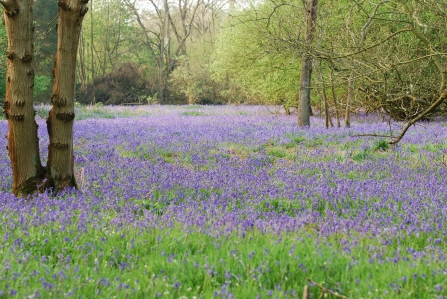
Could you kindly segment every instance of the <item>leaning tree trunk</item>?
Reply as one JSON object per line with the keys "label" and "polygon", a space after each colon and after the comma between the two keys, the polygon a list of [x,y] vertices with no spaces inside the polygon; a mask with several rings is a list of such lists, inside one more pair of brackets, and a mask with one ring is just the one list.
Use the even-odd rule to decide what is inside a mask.
{"label": "leaning tree trunk", "polygon": [[67,187],[72,187],[77,188],[74,172],[73,137],[73,131],[75,92],[75,80],[76,60],[79,40],[83,18],[89,8],[87,6],[88,0],[58,0],[59,12],[59,16],[57,28],[58,39],[57,50],[53,72],[54,80],[52,95],[52,102],[53,106],[47,120],[47,125],[50,141],[46,176],[50,185],[57,192]]}
{"label": "leaning tree trunk", "polygon": [[302,58],[301,66],[300,87],[300,92],[298,110],[298,126],[301,127],[310,125],[310,110],[311,112],[310,100],[312,64],[311,47],[315,30],[315,25],[316,21],[317,13],[318,0],[308,0],[306,8],[306,12],[307,18],[306,31],[304,39],[305,49]]}
{"label": "leaning tree trunk", "polygon": [[4,8],[4,18],[8,39],[8,49],[6,53],[7,60],[6,87],[6,99],[3,112],[8,120],[8,149],[12,167],[13,179],[13,193],[17,196],[25,196],[34,192],[43,176],[43,170],[40,159],[37,132],[37,125],[34,119],[33,96],[34,79],[33,52],[33,19],[32,8],[33,0],[8,0],[0,1]]}

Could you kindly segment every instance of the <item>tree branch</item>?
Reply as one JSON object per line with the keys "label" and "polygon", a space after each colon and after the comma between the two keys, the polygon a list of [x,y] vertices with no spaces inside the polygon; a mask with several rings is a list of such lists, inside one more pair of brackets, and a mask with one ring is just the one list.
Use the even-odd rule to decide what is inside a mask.
{"label": "tree branch", "polygon": [[312,280],[313,279],[307,278],[308,281],[312,284],[313,284],[322,290],[323,293],[322,293],[324,296],[324,293],[328,293],[338,298],[347,299],[349,299],[350,298],[345,296],[334,292],[329,289],[326,288]]}
{"label": "tree branch", "polygon": [[[440,88],[440,93],[444,90],[446,82],[444,81],[446,80],[445,76],[447,71],[445,67],[443,66],[442,62],[438,56],[433,56],[433,59],[435,64],[442,76],[442,80]],[[430,42],[426,37],[426,36],[422,34],[417,30],[415,25],[414,22],[410,22],[410,28],[413,33],[432,53],[434,52],[431,46]],[[414,13],[413,14],[406,3],[401,3],[404,8],[405,12],[406,12],[409,19],[415,18]]]}
{"label": "tree branch", "polygon": [[447,90],[443,90],[445,91],[440,95],[439,99],[435,102],[421,114],[409,122],[407,124],[402,131],[400,135],[396,137],[393,141],[389,142],[391,144],[396,144],[402,139],[409,128],[426,115],[432,111],[437,107],[446,99],[447,99]]}
{"label": "tree branch", "polygon": [[392,34],[380,41],[374,44],[367,47],[364,47],[359,50],[355,52],[350,53],[334,57],[329,56],[331,55],[325,55],[324,53],[320,53],[323,55],[316,56],[317,58],[328,59],[340,59],[345,58],[359,54],[383,44],[392,38],[402,33],[406,32],[410,32],[413,30],[411,29],[402,29]]}

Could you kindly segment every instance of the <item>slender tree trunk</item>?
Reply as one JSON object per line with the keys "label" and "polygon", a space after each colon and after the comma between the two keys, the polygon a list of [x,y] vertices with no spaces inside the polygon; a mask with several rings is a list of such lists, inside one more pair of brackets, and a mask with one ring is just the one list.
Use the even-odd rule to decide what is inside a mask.
{"label": "slender tree trunk", "polygon": [[103,61],[102,74],[102,76],[105,76],[106,72],[107,62],[107,56],[109,49],[109,19],[110,15],[109,8],[109,2],[107,2],[107,9],[106,28],[106,33],[104,38],[105,38]]}
{"label": "slender tree trunk", "polygon": [[53,106],[47,120],[47,125],[50,141],[46,176],[49,183],[54,187],[55,191],[59,191],[67,187],[77,187],[74,174],[73,135],[74,106],[75,98],[75,79],[76,59],[83,17],[87,12],[88,9],[87,4],[88,0],[59,0],[59,16],[57,32],[58,36],[58,40],[55,64],[53,71],[54,75],[54,81],[52,99]]}
{"label": "slender tree trunk", "polygon": [[6,99],[3,112],[8,120],[8,133],[6,137],[8,141],[8,150],[11,161],[13,177],[13,192],[17,197],[24,196],[35,192],[44,172],[40,161],[37,131],[37,125],[34,119],[33,96],[34,79],[33,52],[33,19],[32,8],[33,0],[13,0],[0,2],[4,7],[4,18],[8,39],[8,49],[6,53],[7,60],[6,87]]}
{"label": "slender tree trunk", "polygon": [[[122,15],[122,10],[119,8],[115,7],[115,9],[118,9],[118,14],[119,12],[118,18],[118,22],[114,22],[114,27],[113,34],[114,42],[113,46],[112,51],[109,51],[109,61],[111,65],[111,68],[114,69],[116,68],[116,61],[114,60],[118,60],[119,55],[118,50],[120,45],[121,39],[121,35]],[[122,5],[121,4],[118,0],[118,5]]]}
{"label": "slender tree trunk", "polygon": [[337,127],[341,127],[340,123],[340,119],[338,109],[337,99],[336,95],[335,90],[333,79],[333,69],[331,68],[330,78],[331,82],[331,87],[332,95],[334,103],[334,107],[336,116],[337,123]]}
{"label": "slender tree trunk", "polygon": [[306,8],[306,12],[307,16],[306,33],[304,39],[304,43],[306,48],[303,54],[302,59],[300,82],[300,90],[298,118],[298,126],[301,127],[310,125],[310,113],[311,109],[310,104],[311,78],[312,70],[312,66],[311,47],[313,40],[315,30],[315,26],[317,14],[318,0],[308,0]]}
{"label": "slender tree trunk", "polygon": [[82,87],[86,87],[85,86],[87,82],[87,78],[85,62],[85,43],[84,36],[81,31],[79,50],[79,54],[78,52],[79,58],[79,64],[78,62],[79,67],[78,72]]}
{"label": "slender tree trunk", "polygon": [[160,45],[160,50],[158,68],[158,75],[159,79],[158,86],[158,96],[160,104],[164,104],[165,103],[164,99],[165,97],[164,92],[165,88],[165,84],[163,68],[163,63],[164,65],[163,58],[163,49],[164,49],[162,45]]}
{"label": "slender tree trunk", "polygon": [[345,127],[350,127],[350,113],[351,105],[353,101],[354,91],[354,80],[352,72],[348,80],[348,93],[346,106],[345,121]]}
{"label": "slender tree trunk", "polygon": [[325,124],[326,128],[329,128],[329,124],[332,128],[333,126],[333,124],[332,119],[329,112],[329,104],[327,99],[327,95],[326,91],[325,82],[324,76],[321,70],[321,63],[319,68],[320,72],[319,72],[321,79],[321,83],[322,87],[321,92],[321,96],[324,104],[325,116]]}
{"label": "slender tree trunk", "polygon": [[94,31],[93,26],[94,28],[93,17],[93,0],[91,0],[91,4],[90,23],[90,36],[91,40],[90,40],[91,68],[91,81],[93,82],[95,78],[95,70],[94,51]]}
{"label": "slender tree trunk", "polygon": [[164,22],[166,27],[165,39],[166,46],[165,51],[166,49],[165,59],[166,63],[165,68],[166,68],[165,81],[164,87],[165,87],[164,93],[164,97],[167,103],[171,104],[170,94],[169,79],[170,75],[172,71],[171,48],[171,34],[170,29],[171,31],[169,20],[169,13],[170,15],[168,3],[169,2],[165,1],[165,18]]}

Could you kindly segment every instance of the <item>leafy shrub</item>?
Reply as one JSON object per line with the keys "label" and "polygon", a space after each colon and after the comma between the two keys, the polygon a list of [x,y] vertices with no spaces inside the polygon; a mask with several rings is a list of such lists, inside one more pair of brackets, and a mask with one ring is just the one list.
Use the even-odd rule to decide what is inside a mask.
{"label": "leafy shrub", "polygon": [[42,93],[49,89],[51,81],[51,78],[47,76],[35,76],[34,81],[34,88],[33,92],[34,96],[37,96]]}
{"label": "leafy shrub", "polygon": [[146,87],[148,83],[143,72],[133,63],[128,62],[124,64],[115,71],[99,77],[95,78],[93,83],[79,89],[77,93],[77,101],[83,104],[93,104],[101,102],[106,105],[117,105],[125,103],[140,103],[147,99],[149,91]]}

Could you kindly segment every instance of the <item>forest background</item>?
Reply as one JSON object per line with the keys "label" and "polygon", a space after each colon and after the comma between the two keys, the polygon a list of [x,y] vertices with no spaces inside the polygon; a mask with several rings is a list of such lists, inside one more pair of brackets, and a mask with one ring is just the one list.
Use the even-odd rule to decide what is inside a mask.
{"label": "forest background", "polygon": [[[306,26],[306,1],[296,0],[235,1],[219,0],[92,0],[83,25],[78,56],[77,79],[77,102],[84,104],[153,104],[226,104],[233,103],[282,105],[288,113],[296,109],[300,82],[301,57],[306,53],[312,56],[312,106],[336,118],[340,126],[340,118],[352,111],[381,111],[400,121],[413,118],[432,105],[446,87],[447,61],[447,2],[437,0],[387,1],[339,0],[322,0],[318,2],[315,36],[311,46],[304,42]],[[53,56],[55,52],[57,6],[36,0],[34,7],[36,52],[35,102],[49,103],[51,98]],[[5,52],[7,47],[5,29],[3,25],[0,29],[0,48]],[[426,117],[444,115],[447,107],[442,103]],[[5,94],[5,78],[0,78],[0,102]],[[5,56],[0,61],[0,76],[5,76]]]}

